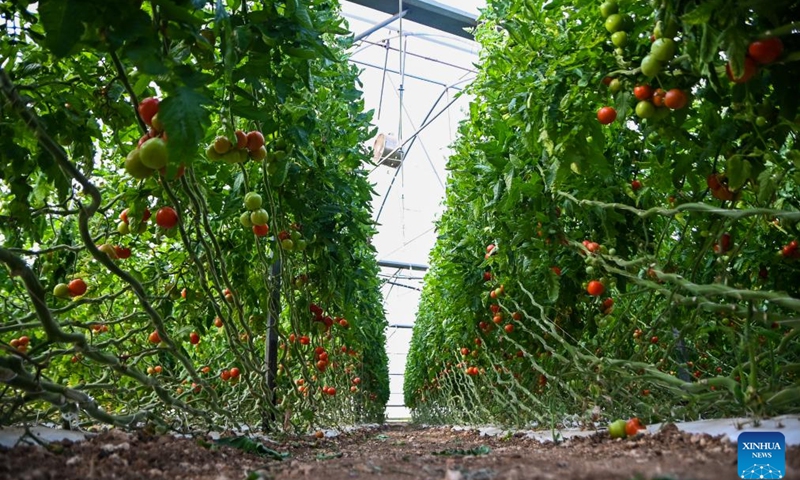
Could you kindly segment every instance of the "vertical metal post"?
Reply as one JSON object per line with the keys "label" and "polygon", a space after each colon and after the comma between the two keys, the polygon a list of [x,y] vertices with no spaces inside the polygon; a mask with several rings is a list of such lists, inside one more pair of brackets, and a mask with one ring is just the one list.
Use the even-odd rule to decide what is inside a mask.
{"label": "vertical metal post", "polygon": [[266,379],[270,406],[268,412],[262,420],[262,428],[266,431],[270,431],[271,427],[275,420],[274,412],[276,392],[275,388],[277,373],[278,335],[278,325],[280,313],[281,266],[281,259],[276,259],[272,266],[270,275],[272,287],[270,294],[268,310],[267,330],[265,350],[266,374]]}

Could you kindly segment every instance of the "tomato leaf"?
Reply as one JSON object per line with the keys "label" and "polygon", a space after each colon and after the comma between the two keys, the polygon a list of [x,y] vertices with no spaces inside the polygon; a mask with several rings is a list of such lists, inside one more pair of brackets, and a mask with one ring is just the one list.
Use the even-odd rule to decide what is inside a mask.
{"label": "tomato leaf", "polygon": [[39,4],[39,11],[45,32],[45,45],[58,57],[65,57],[80,40],[85,31],[85,23],[91,23],[94,19],[96,10],[85,0],[41,0]]}
{"label": "tomato leaf", "polygon": [[177,159],[190,166],[196,155],[210,122],[209,112],[203,107],[210,103],[209,99],[198,91],[185,87],[179,87],[168,95],[159,105],[159,116],[163,123],[168,136],[168,150],[171,159]]}
{"label": "tomato leaf", "polygon": [[680,20],[689,25],[699,25],[708,23],[715,11],[720,7],[719,0],[713,0],[715,1],[705,2],[700,4],[693,10],[683,15]]}
{"label": "tomato leaf", "polygon": [[750,176],[752,167],[749,161],[743,159],[739,156],[735,155],[728,159],[727,164],[726,172],[728,179],[728,185],[731,190],[736,190],[742,187],[749,178]]}

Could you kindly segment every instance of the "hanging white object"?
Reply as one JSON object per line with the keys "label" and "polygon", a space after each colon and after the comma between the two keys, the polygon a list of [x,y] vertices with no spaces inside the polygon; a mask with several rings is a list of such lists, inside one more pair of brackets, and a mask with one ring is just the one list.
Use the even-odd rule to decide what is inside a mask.
{"label": "hanging white object", "polygon": [[377,136],[373,146],[373,161],[379,165],[384,165],[393,168],[398,168],[402,162],[404,154],[402,147],[400,147],[401,143],[398,139],[391,134],[384,134],[382,133]]}

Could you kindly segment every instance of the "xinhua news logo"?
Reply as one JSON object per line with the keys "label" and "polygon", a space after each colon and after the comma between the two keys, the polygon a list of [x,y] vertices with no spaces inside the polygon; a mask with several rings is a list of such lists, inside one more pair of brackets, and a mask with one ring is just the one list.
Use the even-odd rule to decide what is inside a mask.
{"label": "xinhua news logo", "polygon": [[785,475],[785,438],[783,434],[778,432],[743,432],[738,437],[738,471],[740,479],[782,479]]}

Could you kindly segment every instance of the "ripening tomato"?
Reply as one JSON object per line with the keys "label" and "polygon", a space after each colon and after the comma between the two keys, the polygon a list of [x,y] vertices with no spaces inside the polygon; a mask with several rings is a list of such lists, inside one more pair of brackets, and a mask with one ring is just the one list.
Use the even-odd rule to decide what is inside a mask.
{"label": "ripening tomato", "polygon": [[593,296],[600,296],[605,290],[604,285],[600,282],[596,280],[593,280],[588,283],[587,290],[588,293]]}
{"label": "ripening tomato", "polygon": [[599,109],[597,113],[597,117],[599,122],[604,125],[610,124],[616,120],[617,114],[616,110],[612,107],[607,106]]}
{"label": "ripening tomato", "polygon": [[514,325],[512,324],[508,324],[504,326],[504,328],[505,332],[509,334],[513,332],[514,330]]}
{"label": "ripening tomato", "polygon": [[661,107],[665,106],[664,99],[665,101],[666,91],[660,88],[655,90],[652,96],[652,103],[657,107]]}
{"label": "ripening tomato", "polygon": [[653,95],[653,90],[651,86],[647,85],[639,85],[634,88],[634,95],[639,101],[645,100],[649,100]]}
{"label": "ripening tomato", "polygon": [[150,343],[152,343],[157,344],[161,342],[160,336],[158,332],[157,331],[153,331],[149,336],[148,338]]}
{"label": "ripening tomato", "polygon": [[783,52],[783,45],[781,40],[776,37],[754,41],[748,46],[748,56],[760,64],[768,64],[773,62],[779,58]]}
{"label": "ripening tomato", "polygon": [[550,269],[558,276],[560,276],[562,273],[561,268],[557,266],[554,266]]}

